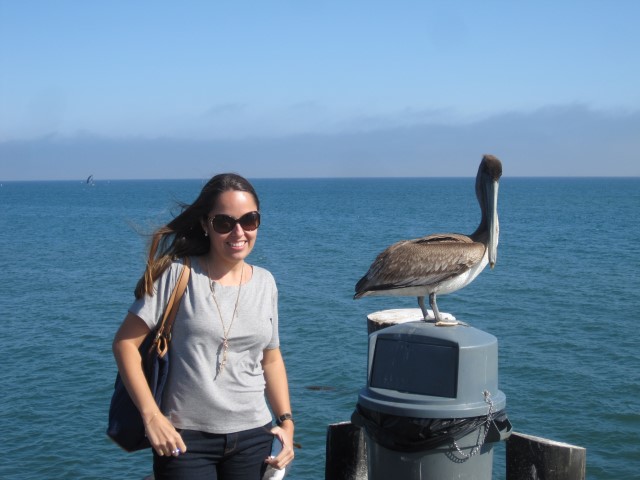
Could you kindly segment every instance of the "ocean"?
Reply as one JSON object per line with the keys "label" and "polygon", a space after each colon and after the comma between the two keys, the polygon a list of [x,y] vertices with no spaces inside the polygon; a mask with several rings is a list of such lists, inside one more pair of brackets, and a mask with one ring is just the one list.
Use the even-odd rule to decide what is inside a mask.
{"label": "ocean", "polygon": [[[499,201],[501,235],[496,268],[486,270],[467,288],[439,298],[439,309],[497,337],[499,345],[499,384],[507,399],[507,413],[515,431],[586,447],[588,480],[640,479],[640,363],[638,330],[640,317],[640,178],[509,178],[506,163]],[[193,200],[206,180],[154,181],[110,181],[97,179],[93,185],[81,181],[49,182],[3,182],[0,187],[0,305],[2,374],[0,378],[0,420],[4,434],[0,479],[142,479],[152,472],[149,451],[126,454],[105,437],[106,418],[116,370],[110,341],[133,299],[133,289],[143,269],[147,234],[178,210],[177,202]],[[472,178],[417,178],[409,179],[254,179],[254,184],[261,197],[263,220],[250,262],[272,271],[279,286],[282,349],[288,369],[299,448],[288,479],[323,480],[327,425],[349,420],[366,379],[367,314],[380,310],[418,307],[415,297],[382,297],[353,300],[354,286],[378,253],[395,241],[438,232],[474,232],[480,217]],[[505,442],[494,444],[494,480],[505,479]]]}

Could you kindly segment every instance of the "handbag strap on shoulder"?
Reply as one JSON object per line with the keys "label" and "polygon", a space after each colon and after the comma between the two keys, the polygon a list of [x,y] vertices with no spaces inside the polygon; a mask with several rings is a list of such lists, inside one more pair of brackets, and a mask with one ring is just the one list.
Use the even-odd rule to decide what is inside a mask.
{"label": "handbag strap on shoulder", "polygon": [[164,312],[162,321],[155,336],[154,345],[157,350],[158,355],[163,356],[168,349],[168,345],[171,339],[171,332],[179,307],[181,301],[187,286],[190,275],[190,261],[189,257],[185,257],[183,266],[177,283],[170,297]]}

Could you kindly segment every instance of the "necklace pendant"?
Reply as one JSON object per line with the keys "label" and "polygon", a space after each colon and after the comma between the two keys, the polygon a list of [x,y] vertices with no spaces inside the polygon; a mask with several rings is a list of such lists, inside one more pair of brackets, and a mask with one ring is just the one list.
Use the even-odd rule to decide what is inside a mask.
{"label": "necklace pendant", "polygon": [[219,371],[222,372],[227,362],[227,355],[229,346],[227,338],[224,338],[222,344],[223,349],[222,356],[222,360],[221,362]]}

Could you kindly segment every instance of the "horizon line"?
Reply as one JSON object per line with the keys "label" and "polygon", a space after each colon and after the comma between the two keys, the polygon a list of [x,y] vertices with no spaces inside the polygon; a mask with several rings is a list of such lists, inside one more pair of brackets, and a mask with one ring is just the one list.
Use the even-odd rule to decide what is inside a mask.
{"label": "horizon line", "polygon": [[[475,179],[475,175],[460,176],[448,175],[441,175],[439,176],[340,176],[332,177],[316,176],[302,177],[298,176],[294,177],[260,177],[246,176],[245,178],[253,180],[381,180],[392,179],[396,180],[411,179]],[[507,176],[503,176],[501,180],[508,179],[638,179],[640,176],[636,175],[551,175],[547,176],[543,175],[511,175]],[[165,178],[141,177],[134,178],[114,178],[94,179],[93,184],[99,183],[116,182],[147,181],[203,181],[213,177]],[[6,180],[0,179],[0,185],[8,183],[78,182],[82,184],[87,184],[86,179],[72,178],[66,179],[10,179]]]}

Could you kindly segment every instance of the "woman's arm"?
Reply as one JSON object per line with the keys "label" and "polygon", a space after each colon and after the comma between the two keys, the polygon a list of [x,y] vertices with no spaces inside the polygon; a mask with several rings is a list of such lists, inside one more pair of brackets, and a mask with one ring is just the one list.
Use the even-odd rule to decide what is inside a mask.
{"label": "woman's arm", "polygon": [[[288,384],[285,366],[280,349],[264,349],[262,364],[266,385],[266,392],[272,411],[277,418],[286,413],[291,413],[291,409]],[[294,424],[292,420],[286,420],[279,426],[275,427],[272,431],[278,438],[282,445],[282,450],[275,458],[267,461],[275,468],[282,469],[294,459],[293,443],[294,429]]]}
{"label": "woman's arm", "polygon": [[162,415],[153,397],[142,369],[142,363],[139,348],[150,330],[143,320],[129,312],[116,334],[113,343],[113,352],[123,382],[131,398],[141,414],[150,443],[159,455],[170,455],[178,448],[183,454],[186,450],[186,446],[178,433],[166,417]]}

